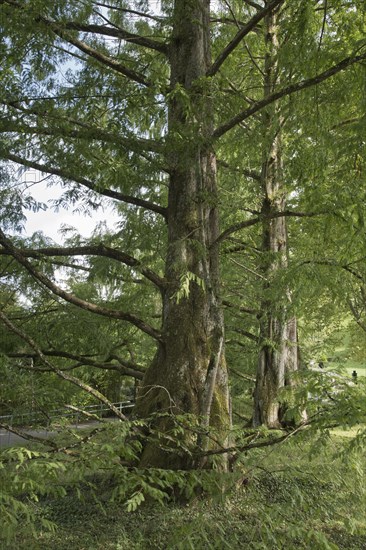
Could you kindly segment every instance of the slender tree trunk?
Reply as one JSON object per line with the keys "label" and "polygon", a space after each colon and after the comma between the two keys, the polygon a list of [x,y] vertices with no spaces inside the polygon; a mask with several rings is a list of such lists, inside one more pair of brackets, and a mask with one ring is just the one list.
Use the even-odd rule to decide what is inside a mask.
{"label": "slender tree trunk", "polygon": [[[263,220],[263,236],[262,247],[263,257],[262,270],[265,281],[263,292],[264,296],[261,307],[260,330],[260,346],[254,400],[254,412],[253,421],[254,425],[266,425],[273,428],[282,426],[285,408],[279,401],[280,390],[286,385],[291,383],[291,373],[299,369],[299,356],[296,318],[290,315],[288,310],[291,303],[291,291],[285,290],[280,296],[272,283],[279,271],[288,268],[288,245],[286,221],[285,217],[274,218],[273,215],[284,211],[286,206],[286,191],[282,182],[281,129],[283,122],[278,105],[274,103],[263,115],[263,136],[264,142],[261,178],[263,198],[262,208]],[[278,77],[278,64],[277,59],[279,47],[277,13],[273,12],[266,17],[265,24],[266,33],[265,38],[266,49],[264,87],[264,98],[273,93]]]}
{"label": "slender tree trunk", "polygon": [[[209,0],[176,0],[173,18],[173,32],[170,55],[171,69],[171,89],[168,105],[169,133],[167,143],[167,161],[170,171],[170,182],[168,204],[168,245],[165,275],[168,282],[163,297],[163,340],[140,388],[137,406],[138,415],[145,416],[158,411],[175,414],[192,413],[200,417],[203,431],[214,430],[216,439],[225,444],[230,423],[228,383],[224,352],[224,329],[219,297],[219,277],[218,250],[214,243],[219,233],[216,182],[216,161],[214,153],[209,144],[212,131],[212,114],[209,85],[204,76],[210,64]],[[189,456],[166,452],[157,445],[149,443],[144,449],[141,463],[148,466],[179,468],[197,467]],[[190,434],[188,443],[206,448],[210,445],[210,438]],[[172,423],[168,417],[157,422],[160,430],[167,431]]]}

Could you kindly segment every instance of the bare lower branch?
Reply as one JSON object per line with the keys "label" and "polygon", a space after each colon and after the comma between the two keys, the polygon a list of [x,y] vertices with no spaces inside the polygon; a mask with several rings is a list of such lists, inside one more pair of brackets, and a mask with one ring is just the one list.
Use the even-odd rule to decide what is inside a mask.
{"label": "bare lower branch", "polygon": [[25,440],[37,443],[41,443],[43,445],[48,445],[54,449],[57,449],[57,444],[53,439],[39,437],[35,435],[14,427],[7,424],[0,423],[0,428],[5,430],[18,436]]}
{"label": "bare lower branch", "polygon": [[229,260],[234,264],[248,272],[252,274],[256,277],[261,279],[265,281],[269,281],[268,280],[267,278],[256,271],[252,269],[245,265],[244,265],[237,261],[232,258]]}
{"label": "bare lower branch", "polygon": [[72,405],[67,404],[66,403],[65,408],[82,415],[89,420],[93,420],[103,423],[109,422],[106,420],[97,415],[86,411],[82,409]]}
{"label": "bare lower branch", "polygon": [[198,454],[205,457],[210,456],[223,454],[227,454],[236,455],[243,452],[256,448],[263,448],[277,444],[282,443],[304,430],[309,424],[309,422],[304,422],[292,431],[281,436],[276,438],[266,440],[253,443],[249,443],[245,445],[234,446],[220,449],[215,449],[204,451],[199,452]]}

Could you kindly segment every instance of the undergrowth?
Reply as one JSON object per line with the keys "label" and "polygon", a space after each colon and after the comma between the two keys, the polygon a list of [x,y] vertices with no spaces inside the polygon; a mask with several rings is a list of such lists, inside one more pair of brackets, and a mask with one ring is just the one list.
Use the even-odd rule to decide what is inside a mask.
{"label": "undergrowth", "polygon": [[[215,482],[202,494],[195,494],[193,490],[185,503],[174,501],[174,496],[156,501],[149,499],[128,513],[128,505],[119,498],[125,482],[106,469],[100,468],[77,482],[64,479],[63,490],[58,487],[57,476],[48,476],[48,490],[31,501],[33,529],[25,528],[19,523],[16,535],[5,548],[24,550],[169,550],[218,550],[247,548],[258,550],[283,549],[330,549],[359,550],[366,548],[366,524],[364,513],[366,506],[364,473],[365,465],[361,454],[343,453],[345,438],[336,434],[324,445],[305,438],[275,446],[270,449],[256,449],[241,457],[230,483],[219,484]],[[167,479],[166,474],[149,472],[152,488],[158,478]],[[182,479],[188,482],[187,473],[181,473]],[[180,475],[171,472],[172,479]]]}

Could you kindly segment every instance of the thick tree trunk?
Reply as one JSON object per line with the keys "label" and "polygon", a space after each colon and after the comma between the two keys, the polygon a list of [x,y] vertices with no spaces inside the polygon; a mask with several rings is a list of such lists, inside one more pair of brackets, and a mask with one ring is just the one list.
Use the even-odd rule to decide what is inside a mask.
{"label": "thick tree trunk", "polygon": [[[214,153],[209,144],[212,130],[212,113],[208,84],[204,77],[210,64],[209,0],[175,1],[173,20],[173,32],[170,55],[171,67],[171,90],[169,98],[169,131],[167,143],[167,160],[170,171],[170,183],[168,203],[168,245],[165,276],[168,282],[163,297],[163,340],[140,388],[136,412],[143,417],[156,412],[177,414],[192,413],[201,418],[202,431],[214,430],[216,438],[224,445],[230,425],[228,383],[223,344],[224,340],[223,318],[219,298],[219,281],[218,248],[214,243],[218,235],[218,216],[216,190],[216,161]],[[155,444],[147,444],[143,452],[141,464],[147,466],[179,468],[198,466],[188,455],[167,452]],[[186,438],[186,442],[207,449],[211,440],[191,432]],[[158,420],[159,430],[166,431],[171,425],[171,418]]]}
{"label": "thick tree trunk", "polygon": [[[264,154],[261,175],[263,198],[262,212],[263,216],[263,239],[262,246],[263,258],[262,271],[265,282],[263,290],[264,298],[261,307],[260,332],[260,347],[255,389],[253,422],[255,426],[263,424],[272,428],[281,428],[286,407],[280,404],[279,393],[284,386],[291,383],[291,373],[299,369],[299,357],[296,319],[288,312],[291,301],[290,290],[284,290],[280,296],[273,286],[273,282],[279,271],[288,268],[288,246],[286,217],[272,217],[286,209],[286,193],[282,180],[281,135],[282,120],[278,106],[274,103],[263,115]],[[264,98],[273,93],[278,76],[278,66],[277,59],[279,46],[278,39],[277,14],[272,12],[265,20],[266,36],[265,35],[266,50],[264,86]]]}

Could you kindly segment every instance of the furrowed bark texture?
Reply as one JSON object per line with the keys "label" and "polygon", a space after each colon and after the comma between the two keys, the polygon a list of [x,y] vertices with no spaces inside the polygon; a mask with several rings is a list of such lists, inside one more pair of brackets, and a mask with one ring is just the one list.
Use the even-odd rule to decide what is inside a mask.
{"label": "furrowed bark texture", "polygon": [[[260,331],[260,347],[257,370],[253,421],[254,426],[265,425],[271,428],[278,428],[282,426],[286,409],[280,402],[280,391],[286,385],[291,383],[291,373],[299,369],[299,356],[296,318],[289,316],[288,308],[291,302],[291,293],[286,289],[281,296],[273,294],[272,282],[279,270],[286,269],[288,264],[288,247],[286,217],[270,217],[277,213],[282,212],[286,209],[286,193],[282,185],[281,129],[282,121],[278,106],[274,104],[263,114],[264,154],[261,176],[263,197],[262,212],[264,216],[262,249],[264,258],[263,272],[266,282],[264,286],[264,299],[261,306]],[[274,92],[278,70],[277,57],[279,47],[277,14],[272,12],[265,19],[266,35],[266,51],[264,85],[264,97],[267,97]]]}
{"label": "furrowed bark texture", "polygon": [[[202,429],[215,432],[215,437],[224,445],[230,424],[228,384],[223,345],[224,337],[223,317],[218,295],[219,285],[218,246],[212,246],[219,234],[216,182],[216,158],[209,144],[213,126],[209,82],[204,76],[210,65],[209,0],[176,0],[174,9],[173,32],[170,48],[171,80],[171,91],[168,98],[168,127],[167,163],[171,174],[168,203],[168,245],[165,277],[168,282],[163,298],[163,341],[142,383],[137,402],[137,413],[143,417],[155,412],[192,413],[200,417]],[[167,452],[156,444],[146,444],[140,464],[158,467],[188,468],[194,465],[188,456]],[[209,445],[210,438],[202,439],[191,432],[189,444],[197,444],[206,449]],[[169,429],[171,419],[161,420],[157,424],[163,431]],[[188,293],[183,292],[184,287],[189,289]]]}

